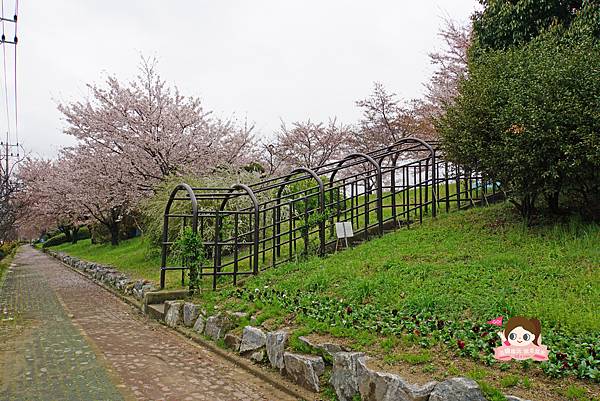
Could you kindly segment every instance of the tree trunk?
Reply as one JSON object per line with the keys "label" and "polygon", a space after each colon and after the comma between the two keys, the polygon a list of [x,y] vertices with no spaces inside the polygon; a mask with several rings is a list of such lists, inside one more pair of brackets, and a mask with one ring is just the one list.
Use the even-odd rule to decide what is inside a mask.
{"label": "tree trunk", "polygon": [[109,227],[109,229],[111,237],[111,245],[116,246],[119,244],[119,223],[117,222],[113,222]]}
{"label": "tree trunk", "polygon": [[59,225],[58,230],[65,235],[67,242],[72,242],[72,236],[70,227],[62,226],[60,226]]}
{"label": "tree trunk", "polygon": [[526,220],[528,224],[530,224],[535,210],[535,206],[537,195],[535,194],[528,194],[523,197],[521,205],[521,213],[522,217]]}
{"label": "tree trunk", "polygon": [[547,195],[546,194],[546,198],[550,211],[555,214],[559,212],[559,197],[560,193],[558,190]]}
{"label": "tree trunk", "polygon": [[78,240],[78,233],[80,229],[80,227],[74,227],[72,231],[72,238],[71,242],[72,244],[76,244]]}

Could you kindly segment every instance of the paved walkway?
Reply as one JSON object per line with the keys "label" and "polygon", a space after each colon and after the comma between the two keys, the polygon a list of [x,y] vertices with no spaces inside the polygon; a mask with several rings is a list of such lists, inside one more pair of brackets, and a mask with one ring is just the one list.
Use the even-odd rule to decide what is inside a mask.
{"label": "paved walkway", "polygon": [[17,255],[0,291],[0,400],[222,400],[226,401],[243,400],[285,401],[294,399],[206,349],[201,348],[160,325],[145,318],[136,310],[122,301],[56,261],[30,247],[23,247]]}

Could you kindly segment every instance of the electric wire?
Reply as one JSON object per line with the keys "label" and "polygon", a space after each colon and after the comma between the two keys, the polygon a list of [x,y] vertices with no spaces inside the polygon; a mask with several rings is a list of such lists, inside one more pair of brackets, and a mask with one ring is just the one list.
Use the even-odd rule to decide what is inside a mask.
{"label": "electric wire", "polygon": [[19,0],[16,0],[14,16],[14,22],[15,26],[14,31],[14,40],[15,44],[14,49],[14,109],[15,117],[15,133],[17,148],[18,150],[19,143],[19,139],[18,130],[19,126],[18,121],[18,100],[17,96],[18,92],[17,87],[17,42],[18,38],[17,31],[18,22],[17,21]]}
{"label": "electric wire", "polygon": [[2,41],[3,63],[3,77],[5,97],[6,114],[7,124],[7,137],[8,135],[7,141],[10,143],[11,128],[9,106],[8,90],[7,79],[6,56],[5,29],[4,12],[4,0],[1,1],[2,25]]}

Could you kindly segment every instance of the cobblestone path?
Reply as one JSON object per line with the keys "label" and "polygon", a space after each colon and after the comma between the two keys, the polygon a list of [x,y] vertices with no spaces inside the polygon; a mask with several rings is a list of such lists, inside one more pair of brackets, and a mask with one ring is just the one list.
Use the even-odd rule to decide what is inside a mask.
{"label": "cobblestone path", "polygon": [[141,316],[139,312],[116,297],[54,260],[30,247],[23,247],[18,254],[0,289],[0,400],[178,400],[200,400],[247,401],[256,400],[285,401],[294,399],[213,353],[194,344],[160,325]]}

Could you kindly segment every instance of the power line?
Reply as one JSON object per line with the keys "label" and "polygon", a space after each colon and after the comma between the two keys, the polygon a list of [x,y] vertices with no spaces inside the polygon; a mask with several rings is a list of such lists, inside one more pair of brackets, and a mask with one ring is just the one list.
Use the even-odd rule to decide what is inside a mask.
{"label": "power line", "polygon": [[[17,58],[16,46],[18,42],[17,33],[18,0],[16,0],[14,14],[12,19],[6,18],[4,14],[4,0],[1,0],[1,10],[2,14],[0,18],[2,26],[2,35],[0,39],[3,53],[4,91],[6,107],[6,117],[7,123],[6,142],[0,140],[0,151],[5,153],[1,159],[0,165],[0,169],[3,173],[2,188],[0,192],[4,192],[8,190],[9,180],[13,169],[20,161],[18,133],[18,115],[17,92],[17,64],[16,66]],[[6,45],[14,45],[14,53],[15,57],[14,70],[14,95],[15,131],[16,143],[11,143],[11,139],[10,135],[11,129],[10,108],[9,104],[8,87],[6,60]],[[5,23],[14,24],[14,36],[12,41],[6,39]],[[11,167],[10,159],[15,159]]]}
{"label": "power line", "polygon": [[[18,0],[16,0],[14,12],[12,19],[6,18],[4,0],[1,0],[1,14],[0,19],[2,26],[2,35],[0,38],[0,43],[2,46],[2,67],[4,75],[3,78],[5,103],[6,113],[7,129],[9,133],[9,139],[12,127],[10,112],[10,101],[8,83],[8,74],[6,48],[7,45],[14,45],[13,85],[14,97],[14,130],[16,142],[19,145],[18,130],[18,115],[17,70],[17,42],[18,44],[17,30]],[[14,24],[14,33],[13,40],[7,40],[6,35],[6,23],[10,24]]]}
{"label": "power line", "polygon": [[19,141],[18,130],[19,126],[18,119],[18,100],[17,93],[18,95],[17,84],[17,47],[16,45],[18,41],[17,29],[18,23],[17,25],[18,5],[20,1],[16,0],[14,15],[13,17],[15,25],[14,36],[14,45],[15,43],[14,50],[14,101],[15,123],[15,134],[17,147],[19,145]]}
{"label": "power line", "polygon": [[5,27],[4,6],[4,0],[1,1],[2,25],[2,34],[1,38],[2,42],[3,64],[3,78],[4,86],[5,104],[6,114],[7,128],[8,134],[7,141],[11,140],[10,139],[11,125],[9,109],[9,104],[8,89],[7,80],[6,57],[6,53],[5,42],[6,38],[5,33]]}

